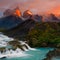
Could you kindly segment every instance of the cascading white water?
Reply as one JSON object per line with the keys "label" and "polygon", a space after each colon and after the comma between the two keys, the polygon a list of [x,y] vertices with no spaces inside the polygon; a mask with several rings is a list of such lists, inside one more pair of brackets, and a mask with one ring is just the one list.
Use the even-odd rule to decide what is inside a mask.
{"label": "cascading white water", "polygon": [[27,54],[19,49],[18,47],[15,51],[11,49],[12,50],[7,50],[6,52],[2,53],[0,53],[0,58],[6,57],[7,58],[18,57],[29,56],[29,54]]}
{"label": "cascading white water", "polygon": [[37,50],[35,48],[31,48],[28,44],[25,43],[25,44],[28,48],[30,50]]}
{"label": "cascading white water", "polygon": [[[9,45],[7,44],[9,41],[13,41],[14,39],[13,38],[9,38],[8,36],[3,35],[2,33],[0,33],[0,49],[1,47],[5,47],[6,48],[6,51],[2,53],[0,52],[0,58],[7,57],[8,58],[8,57],[23,57],[23,56],[29,56],[29,54],[27,54],[19,48],[17,48],[16,50],[13,50],[11,49],[9,50],[6,48],[7,45]],[[31,48],[28,44],[25,43],[26,42],[20,41],[20,43],[21,45],[26,45],[22,47],[25,51],[28,51],[28,50],[36,50],[34,48]],[[25,46],[27,46],[27,48]],[[28,49],[27,48],[28,48]]]}
{"label": "cascading white water", "polygon": [[8,38],[10,37],[3,35],[0,31],[0,47],[6,47],[7,46],[7,42],[14,40],[13,38]]}
{"label": "cascading white water", "polygon": [[28,54],[27,54],[20,49],[18,48],[14,51],[11,49],[8,53],[10,54],[6,54],[7,56],[5,57],[9,58],[12,57],[10,58],[15,57],[19,57],[28,56]]}
{"label": "cascading white water", "polygon": [[[29,50],[37,50],[35,48],[31,48],[28,44],[22,41],[20,41],[21,45],[26,45]],[[23,48],[26,50],[26,48],[24,46]]]}
{"label": "cascading white water", "polygon": [[26,51],[28,51],[28,49],[25,49],[27,48],[23,46],[22,48]]}

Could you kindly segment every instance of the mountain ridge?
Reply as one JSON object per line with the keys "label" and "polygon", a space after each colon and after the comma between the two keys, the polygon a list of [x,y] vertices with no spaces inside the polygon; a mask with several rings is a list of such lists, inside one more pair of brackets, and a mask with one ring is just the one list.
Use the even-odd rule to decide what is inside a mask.
{"label": "mountain ridge", "polygon": [[6,16],[8,17],[0,18],[0,28],[9,29],[13,28],[14,27],[23,22],[23,20],[21,18],[13,16]]}

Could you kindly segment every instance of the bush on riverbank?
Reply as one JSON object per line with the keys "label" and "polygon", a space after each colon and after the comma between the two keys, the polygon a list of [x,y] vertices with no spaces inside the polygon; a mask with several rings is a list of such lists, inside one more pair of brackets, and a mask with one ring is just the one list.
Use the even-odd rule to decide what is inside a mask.
{"label": "bush on riverbank", "polygon": [[35,27],[30,30],[26,37],[26,40],[28,40],[30,45],[30,46],[35,47],[39,47],[43,46],[46,47],[44,46],[48,47],[46,46],[56,47],[60,47],[60,23],[43,23],[39,24],[41,23],[36,23]]}
{"label": "bush on riverbank", "polygon": [[[60,47],[60,21],[59,23],[57,22],[45,22],[39,23],[41,22],[37,23],[39,22],[35,22],[32,20],[28,20],[26,21],[22,24],[13,29],[9,30],[4,32],[5,35],[15,38],[19,40],[27,40],[30,46],[33,47],[41,47],[41,46],[45,47],[49,46],[54,47]],[[33,24],[33,25],[32,26],[32,24]],[[28,26],[28,27],[27,28],[27,26]]]}

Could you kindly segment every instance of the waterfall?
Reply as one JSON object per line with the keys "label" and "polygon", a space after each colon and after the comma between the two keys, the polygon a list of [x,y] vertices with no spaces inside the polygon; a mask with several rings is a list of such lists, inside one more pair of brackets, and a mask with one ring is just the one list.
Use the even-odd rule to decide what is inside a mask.
{"label": "waterfall", "polygon": [[23,41],[19,41],[22,46],[22,48],[25,50],[23,51],[19,48],[15,49],[17,50],[12,50],[12,48],[10,49],[7,48],[8,45],[9,47],[8,43],[9,41],[13,41],[14,39],[4,35],[1,33],[0,34],[0,48],[3,47],[5,47],[6,48],[4,52],[2,52],[2,54],[0,50],[0,59],[1,58],[7,57],[5,58],[14,57],[19,57],[28,56],[30,55],[24,52],[26,51],[33,50],[37,50],[33,48],[32,48],[26,43]]}
{"label": "waterfall", "polygon": [[[23,45],[28,46],[26,47],[30,50],[37,50],[35,48],[31,48],[28,44],[22,41],[20,41],[21,45]],[[24,50],[26,50],[25,46],[24,48],[23,46]]]}
{"label": "waterfall", "polygon": [[7,42],[14,40],[13,38],[8,38],[10,37],[3,35],[0,31],[0,47],[6,47],[7,46]]}
{"label": "waterfall", "polygon": [[11,49],[12,50],[6,50],[6,52],[2,53],[0,53],[0,58],[6,57],[7,58],[17,57],[21,57],[28,56],[30,55],[26,53],[21,50],[22,49],[17,48],[15,51]]}
{"label": "waterfall", "polygon": [[23,47],[24,51],[28,51],[28,49],[25,49],[27,48],[23,46],[22,49]]}
{"label": "waterfall", "polygon": [[30,50],[37,50],[35,48],[31,48],[28,44],[25,43],[25,44],[28,48]]}

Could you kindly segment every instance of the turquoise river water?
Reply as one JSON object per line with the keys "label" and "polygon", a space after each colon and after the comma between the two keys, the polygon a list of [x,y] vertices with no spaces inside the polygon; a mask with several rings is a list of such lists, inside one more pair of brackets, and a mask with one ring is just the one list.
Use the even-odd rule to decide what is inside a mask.
{"label": "turquoise river water", "polygon": [[[30,54],[28,56],[22,57],[18,57],[8,58],[0,59],[1,60],[43,60],[46,56],[46,54],[50,51],[54,49],[52,48],[37,48],[37,49],[33,51],[33,50],[26,51],[25,53]],[[60,59],[56,58],[53,58],[53,60],[60,60]]]}

